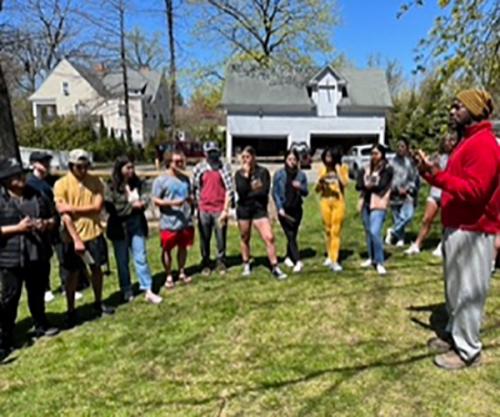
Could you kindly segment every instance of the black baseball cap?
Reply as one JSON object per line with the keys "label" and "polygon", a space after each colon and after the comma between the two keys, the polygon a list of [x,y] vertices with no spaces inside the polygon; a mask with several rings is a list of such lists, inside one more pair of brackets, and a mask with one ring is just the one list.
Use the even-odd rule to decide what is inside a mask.
{"label": "black baseball cap", "polygon": [[52,155],[46,152],[36,151],[35,151],[30,154],[30,158],[29,159],[30,163],[39,162],[43,163],[44,162],[49,162],[53,157]]}
{"label": "black baseball cap", "polygon": [[0,158],[0,180],[2,180],[27,172],[27,170],[23,168],[20,162],[15,158]]}

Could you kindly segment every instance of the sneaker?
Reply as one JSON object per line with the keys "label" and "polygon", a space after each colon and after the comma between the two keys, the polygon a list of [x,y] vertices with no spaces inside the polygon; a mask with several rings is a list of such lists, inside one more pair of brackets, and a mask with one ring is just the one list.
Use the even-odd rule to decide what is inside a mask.
{"label": "sneaker", "polygon": [[1,363],[9,356],[12,351],[12,349],[10,348],[0,348],[0,363]]}
{"label": "sneaker", "polygon": [[293,268],[295,265],[293,261],[288,257],[284,260],[284,265],[288,267],[289,268]]}
{"label": "sneaker", "polygon": [[98,316],[107,315],[113,315],[115,311],[115,309],[102,303],[100,304],[95,303],[94,305],[94,309],[98,315]]}
{"label": "sneaker", "polygon": [[208,267],[204,267],[201,272],[202,275],[206,277],[210,276],[211,272],[211,269]]}
{"label": "sneaker", "polygon": [[134,300],[134,296],[132,291],[127,291],[123,294],[123,298],[124,302],[129,303],[133,301]]}
{"label": "sneaker", "polygon": [[49,303],[53,301],[55,298],[54,294],[49,290],[50,291],[46,291],[44,295],[44,299],[45,303]]}
{"label": "sneaker", "polygon": [[408,249],[403,252],[407,255],[416,255],[420,253],[420,249],[418,247],[415,243],[412,243]]}
{"label": "sneaker", "polygon": [[330,258],[326,258],[323,264],[323,266],[330,267],[332,264],[333,263]]}
{"label": "sneaker", "polygon": [[58,334],[59,333],[59,329],[54,327],[44,326],[40,326],[35,328],[34,334],[35,338],[48,337],[52,337]]}
{"label": "sneaker", "polygon": [[216,266],[216,270],[219,275],[225,275],[227,271],[227,268],[224,262],[222,261],[218,261]]}
{"label": "sneaker", "polygon": [[303,262],[299,261],[298,261],[293,268],[293,272],[296,273],[298,273],[302,271],[303,269]]}
{"label": "sneaker", "polygon": [[362,262],[361,262],[360,266],[363,268],[367,268],[372,267],[373,263],[372,259],[368,259],[366,260]]}
{"label": "sneaker", "polygon": [[452,344],[449,340],[445,340],[441,338],[437,337],[431,337],[427,342],[427,346],[430,351],[437,354],[441,353],[445,353],[449,351],[453,348]]}
{"label": "sneaker", "polygon": [[443,257],[442,250],[442,243],[440,242],[436,248],[432,253],[432,255],[436,257],[441,258]]}
{"label": "sneaker", "polygon": [[380,264],[377,264],[376,267],[377,273],[382,276],[387,274],[387,270],[385,269],[384,265]]}
{"label": "sneaker", "polygon": [[390,227],[387,231],[385,239],[385,244],[388,245],[392,245],[392,241],[393,235],[392,237],[393,229],[391,228]]}
{"label": "sneaker", "polygon": [[339,263],[335,262],[334,264],[333,262],[330,268],[333,272],[339,272],[343,271],[343,269],[341,265]]}
{"label": "sneaker", "polygon": [[468,367],[472,367],[479,366],[481,362],[481,354],[476,355],[476,357],[469,361],[462,359],[458,353],[453,350],[448,351],[448,352],[435,356],[434,360],[434,364],[439,367],[446,370],[458,370],[463,369]]}
{"label": "sneaker", "polygon": [[279,280],[283,280],[287,278],[287,275],[281,271],[281,270],[278,266],[274,266],[272,270],[272,274],[275,278]]}
{"label": "sneaker", "polygon": [[158,295],[154,293],[151,291],[146,291],[145,298],[146,302],[156,305],[161,303],[163,299]]}
{"label": "sneaker", "polygon": [[251,268],[249,263],[245,263],[243,267],[243,269],[242,276],[247,277],[249,277],[251,274]]}
{"label": "sneaker", "polygon": [[398,248],[404,247],[405,243],[404,245],[404,241],[405,240],[401,239],[397,241],[395,245]]}

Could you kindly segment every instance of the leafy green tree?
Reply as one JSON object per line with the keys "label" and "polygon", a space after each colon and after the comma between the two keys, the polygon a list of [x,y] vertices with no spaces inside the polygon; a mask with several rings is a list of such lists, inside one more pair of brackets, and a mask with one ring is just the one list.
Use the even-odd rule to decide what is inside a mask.
{"label": "leafy green tree", "polygon": [[219,45],[226,45],[231,54],[235,53],[239,60],[247,60],[256,62],[260,65],[266,65],[273,60],[279,60],[285,63],[296,64],[310,62],[310,57],[318,53],[327,54],[333,50],[330,40],[332,29],[338,24],[335,0],[189,0],[190,4],[197,6],[200,11],[200,18],[196,29],[199,36],[206,40],[210,37]]}
{"label": "leafy green tree", "polygon": [[[500,93],[500,2],[496,0],[436,0],[442,12],[434,21],[433,26],[428,35],[420,41],[416,49],[415,59],[417,66],[416,71],[425,71],[430,65],[440,67],[439,77],[446,80],[456,78],[463,80],[469,84],[481,86],[498,98]],[[425,0],[413,0],[403,4],[398,15],[400,18],[413,7],[419,7],[425,4]]]}

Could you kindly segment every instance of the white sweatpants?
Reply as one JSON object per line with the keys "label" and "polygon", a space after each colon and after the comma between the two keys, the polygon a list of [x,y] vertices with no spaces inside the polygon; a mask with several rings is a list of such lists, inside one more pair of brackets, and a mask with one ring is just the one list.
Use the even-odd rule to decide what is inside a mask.
{"label": "white sweatpants", "polygon": [[490,282],[491,272],[491,264],[494,256],[493,245],[495,236],[482,233],[464,231],[453,229],[446,229],[443,240],[445,286],[446,304],[449,316],[447,330],[451,335],[460,356],[467,361],[473,360],[481,351],[480,332],[481,322]]}

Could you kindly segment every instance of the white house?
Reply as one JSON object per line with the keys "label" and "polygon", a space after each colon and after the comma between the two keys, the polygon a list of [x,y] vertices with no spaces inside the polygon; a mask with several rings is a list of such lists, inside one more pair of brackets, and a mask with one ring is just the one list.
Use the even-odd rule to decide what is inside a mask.
{"label": "white house", "polygon": [[[101,65],[93,69],[86,68],[80,64],[64,59],[56,67],[30,98],[32,103],[35,126],[40,127],[46,122],[58,116],[74,115],[81,116],[93,116],[97,128],[101,117],[109,133],[113,128],[116,138],[126,134],[125,107],[123,97],[123,77],[120,69],[108,69]],[[160,118],[168,125],[169,109],[168,91],[160,73],[147,69],[136,70],[128,68],[129,104],[133,142],[145,146],[151,137],[155,135],[160,125]]]}
{"label": "white house", "polygon": [[337,143],[347,147],[358,143],[379,142],[384,143],[387,111],[393,106],[385,73],[381,70],[370,69],[366,70],[344,69],[340,72],[329,66],[313,74],[272,74],[261,71],[248,71],[241,67],[230,67],[227,72],[223,96],[223,105],[227,113],[226,149],[228,158],[232,157],[236,151],[247,145],[253,145],[260,155],[280,155],[294,142],[307,142],[312,149],[323,148]]}

